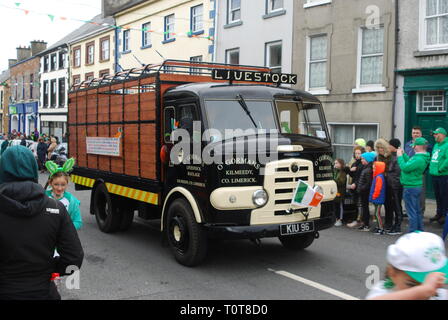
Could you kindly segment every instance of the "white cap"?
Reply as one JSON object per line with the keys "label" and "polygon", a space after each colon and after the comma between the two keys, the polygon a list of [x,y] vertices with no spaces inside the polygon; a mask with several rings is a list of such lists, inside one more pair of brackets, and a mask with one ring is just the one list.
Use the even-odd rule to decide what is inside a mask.
{"label": "white cap", "polygon": [[[387,261],[396,268],[405,272],[415,280],[421,283],[423,283],[427,274],[434,272],[441,272],[448,275],[448,260],[445,253],[445,248],[443,240],[438,236],[432,233],[416,231],[416,232],[409,233],[399,238],[396,243],[388,247],[387,256]],[[446,282],[448,284],[448,276]]]}

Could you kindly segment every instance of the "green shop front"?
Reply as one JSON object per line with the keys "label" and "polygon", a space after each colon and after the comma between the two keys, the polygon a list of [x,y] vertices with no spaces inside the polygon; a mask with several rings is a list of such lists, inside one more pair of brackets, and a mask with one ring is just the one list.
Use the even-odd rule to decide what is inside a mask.
{"label": "green shop front", "polygon": [[[404,77],[404,84],[403,89],[405,104],[405,141],[411,140],[411,132],[413,126],[420,126],[424,137],[434,146],[435,141],[430,132],[438,127],[442,127],[448,130],[448,115],[447,111],[448,99],[448,68],[429,68],[427,69],[399,70],[396,72]],[[427,176],[427,197],[434,198],[431,176]]]}

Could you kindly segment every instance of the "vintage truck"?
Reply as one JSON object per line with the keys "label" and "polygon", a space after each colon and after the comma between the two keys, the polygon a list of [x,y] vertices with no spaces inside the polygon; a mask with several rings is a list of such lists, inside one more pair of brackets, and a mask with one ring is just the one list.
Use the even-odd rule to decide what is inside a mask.
{"label": "vintage truck", "polygon": [[[82,83],[72,87],[69,93],[68,126],[70,157],[76,158],[77,163],[71,176],[77,190],[91,190],[90,212],[95,215],[100,230],[107,233],[126,230],[131,226],[136,211],[140,219],[159,219],[161,232],[178,262],[187,266],[194,266],[202,262],[206,255],[208,240],[213,239],[257,239],[277,236],[284,247],[294,250],[307,248],[319,235],[318,231],[331,227],[335,221],[333,203],[337,190],[332,174],[333,166],[331,143],[322,106],[318,99],[308,93],[290,88],[297,80],[297,76],[271,73],[269,68],[211,63],[167,60],[159,65],[149,65]],[[324,198],[318,207],[291,207],[291,200],[299,180],[319,189]]]}

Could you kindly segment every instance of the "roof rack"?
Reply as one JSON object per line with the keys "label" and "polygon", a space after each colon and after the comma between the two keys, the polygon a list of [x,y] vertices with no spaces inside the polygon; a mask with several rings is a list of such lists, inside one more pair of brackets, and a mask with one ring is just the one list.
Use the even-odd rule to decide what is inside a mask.
{"label": "roof rack", "polygon": [[174,60],[170,59],[158,64],[151,64],[145,65],[139,68],[134,68],[118,72],[113,75],[107,75],[102,77],[84,81],[78,84],[73,84],[70,89],[70,92],[85,89],[93,88],[105,85],[109,85],[128,80],[134,80],[159,73],[172,74],[179,74],[201,76],[211,76],[212,70],[215,69],[223,69],[253,71],[266,72],[270,72],[270,68],[257,66],[228,64],[205,62],[201,62],[181,60]]}

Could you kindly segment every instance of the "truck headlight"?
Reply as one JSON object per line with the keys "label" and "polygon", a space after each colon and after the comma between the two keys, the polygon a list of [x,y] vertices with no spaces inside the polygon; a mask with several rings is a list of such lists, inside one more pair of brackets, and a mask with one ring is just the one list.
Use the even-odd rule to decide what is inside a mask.
{"label": "truck headlight", "polygon": [[252,199],[254,204],[258,206],[259,207],[263,206],[267,203],[268,199],[268,195],[265,190],[258,190],[254,192]]}

